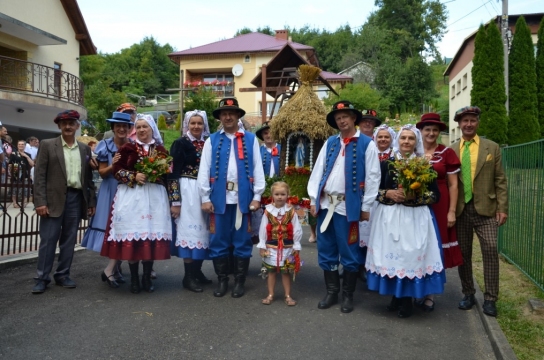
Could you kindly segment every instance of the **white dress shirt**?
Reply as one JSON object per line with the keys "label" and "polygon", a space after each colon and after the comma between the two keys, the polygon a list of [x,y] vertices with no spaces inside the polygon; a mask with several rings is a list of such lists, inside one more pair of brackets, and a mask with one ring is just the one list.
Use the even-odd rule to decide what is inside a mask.
{"label": "white dress shirt", "polygon": [[[205,142],[202,152],[197,180],[200,191],[200,195],[203,203],[210,202],[211,187],[210,186],[210,171],[212,155],[212,149],[211,138],[208,138]],[[253,200],[260,201],[266,185],[265,180],[263,167],[259,149],[259,144],[256,137],[253,144],[253,191],[254,193]],[[227,174],[227,182],[238,183],[238,178],[234,147],[235,145],[233,142],[236,137],[235,134],[225,133],[231,142]],[[238,191],[230,191],[226,190],[226,204],[238,204]],[[238,132],[245,133],[241,128]],[[246,146],[252,146],[246,142]],[[224,134],[224,129],[220,131]]]}
{"label": "white dress shirt", "polygon": [[[381,179],[381,172],[377,148],[372,140],[368,145],[365,154],[365,180],[364,195],[362,199],[361,211],[369,212],[373,203],[377,196]],[[323,190],[320,199],[320,209],[327,209],[329,206],[329,201],[326,194],[345,194],[345,165],[344,152],[345,146],[339,134],[341,148]],[[312,171],[307,188],[310,197],[311,205],[315,205],[320,182],[325,171],[325,162],[327,154],[327,140],[321,149]],[[341,215],[346,216],[345,202],[341,201],[335,208],[335,212]],[[358,129],[353,137],[360,137],[360,132]]]}

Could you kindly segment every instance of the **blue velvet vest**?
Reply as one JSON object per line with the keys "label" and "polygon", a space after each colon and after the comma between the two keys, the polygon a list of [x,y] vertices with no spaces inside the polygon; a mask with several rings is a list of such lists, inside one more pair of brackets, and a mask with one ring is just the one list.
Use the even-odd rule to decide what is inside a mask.
{"label": "blue velvet vest", "polygon": [[244,159],[239,159],[237,143],[237,138],[231,141],[224,132],[216,132],[210,136],[212,151],[210,174],[210,184],[211,190],[210,199],[214,207],[215,214],[225,214],[226,204],[227,170],[232,143],[234,147],[238,178],[238,203],[242,213],[249,213],[249,206],[253,198],[253,146],[255,139],[255,135],[246,131],[243,138],[244,142]]}
{"label": "blue velvet vest", "polygon": [[[362,202],[362,198],[364,194],[365,168],[365,152],[371,140],[368,136],[361,134],[356,141],[351,142],[345,146],[345,178],[346,214],[348,222],[359,221]],[[341,139],[338,135],[333,135],[327,141],[325,169],[318,190],[318,197],[316,200],[316,211],[319,211],[321,194],[324,188],[336,160],[340,153],[341,147],[340,143]]]}
{"label": "blue velvet vest", "polygon": [[277,144],[278,154],[277,156],[272,156],[267,150],[266,145],[262,145],[260,148],[260,152],[262,160],[264,171],[264,176],[269,176],[270,172],[270,166],[274,165],[274,173],[279,176],[280,170],[279,168],[280,164],[280,158],[281,148],[280,144]]}

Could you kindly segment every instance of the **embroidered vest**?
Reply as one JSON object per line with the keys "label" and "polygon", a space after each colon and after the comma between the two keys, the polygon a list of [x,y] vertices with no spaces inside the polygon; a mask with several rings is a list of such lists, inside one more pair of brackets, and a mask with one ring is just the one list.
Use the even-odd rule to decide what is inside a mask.
{"label": "embroidered vest", "polygon": [[267,150],[266,145],[261,145],[260,150],[263,166],[265,176],[269,176],[270,172],[271,166],[274,166],[274,173],[278,176],[280,172],[279,168],[280,164],[280,158],[281,148],[280,143],[276,145],[278,152],[278,156],[272,156]]}
{"label": "embroidered vest", "polygon": [[237,137],[232,142],[224,132],[216,132],[210,136],[212,151],[210,174],[210,186],[211,190],[210,199],[214,206],[214,212],[217,214],[225,214],[226,204],[227,170],[231,148],[231,144],[234,144],[235,159],[237,168],[238,186],[238,202],[241,212],[245,214],[249,213],[249,206],[253,198],[253,146],[255,139],[255,135],[246,131],[243,138],[243,159],[239,158],[237,143]]}
{"label": "embroidered vest", "polygon": [[[365,168],[365,152],[371,140],[368,136],[361,134],[356,141],[351,142],[346,145],[344,158],[345,160],[345,180],[346,214],[348,222],[359,221],[362,202],[362,198],[364,194]],[[316,211],[319,211],[320,205],[319,199],[341,149],[340,136],[334,135],[327,140],[325,170],[318,189],[318,197],[316,200]]]}
{"label": "embroidered vest", "polygon": [[267,238],[266,243],[267,247],[278,248],[289,248],[293,247],[293,226],[291,222],[294,216],[296,216],[294,208],[287,211],[281,220],[281,222],[273,215],[266,210],[265,210],[264,214],[268,219],[268,223],[266,228],[267,234]]}

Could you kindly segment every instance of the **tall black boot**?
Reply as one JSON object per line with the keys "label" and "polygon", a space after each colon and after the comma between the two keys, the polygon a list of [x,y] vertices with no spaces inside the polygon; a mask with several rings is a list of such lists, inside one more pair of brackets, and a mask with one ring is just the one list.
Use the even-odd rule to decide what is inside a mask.
{"label": "tall black boot", "polygon": [[231,295],[234,298],[238,298],[243,296],[245,292],[244,286],[246,278],[248,271],[250,260],[250,258],[235,258],[235,266],[236,264],[235,272],[236,270],[235,277],[235,285]]}
{"label": "tall black boot", "polygon": [[195,262],[189,262],[191,263],[184,262],[185,274],[182,283],[184,288],[189,290],[193,292],[203,292],[203,290],[199,285],[196,280],[195,273],[194,268],[195,270]]}
{"label": "tall black boot", "polygon": [[327,309],[338,302],[338,294],[340,290],[340,282],[339,275],[338,271],[328,271],[324,270],[324,275],[327,292],[326,296],[319,302],[318,307],[320,309]]}
{"label": "tall black boot", "polygon": [[413,301],[412,297],[402,297],[401,300],[401,304],[398,311],[398,317],[402,318],[406,318],[411,316],[413,312]]}
{"label": "tall black boot", "polygon": [[143,290],[144,290],[148,292],[152,292],[154,291],[154,287],[151,280],[151,274],[153,266],[153,261],[144,261],[146,262],[142,262],[143,266],[142,285]]}
{"label": "tall black boot", "polygon": [[353,309],[353,296],[356,286],[357,280],[359,276],[359,272],[351,272],[344,270],[343,282],[342,287],[342,298],[341,313],[350,313]]}
{"label": "tall black boot", "polygon": [[217,258],[213,259],[214,269],[218,277],[218,285],[214,292],[214,297],[221,297],[225,295],[228,289],[228,285],[229,277],[228,279],[229,260],[228,256],[223,258]]}
{"label": "tall black boot", "polygon": [[203,260],[193,260],[193,268],[195,277],[197,282],[201,284],[212,284],[212,280],[208,279],[203,273],[201,269],[202,268]]}
{"label": "tall black boot", "polygon": [[234,249],[235,248],[231,247],[229,249],[229,254],[228,258],[229,262],[228,273],[226,274],[230,274],[234,275],[236,271],[236,265],[235,258],[233,254]]}
{"label": "tall black boot", "polygon": [[129,267],[131,275],[131,286],[130,291],[135,294],[140,292],[141,290],[140,286],[139,273],[139,261],[134,263],[129,263]]}

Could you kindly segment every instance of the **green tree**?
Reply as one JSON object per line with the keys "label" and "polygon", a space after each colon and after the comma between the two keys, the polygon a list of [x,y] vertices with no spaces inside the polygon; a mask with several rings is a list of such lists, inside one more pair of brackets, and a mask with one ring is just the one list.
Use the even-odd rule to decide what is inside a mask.
{"label": "green tree", "polygon": [[366,109],[373,109],[377,111],[380,118],[384,119],[387,116],[389,116],[389,104],[386,99],[382,96],[380,92],[370,87],[370,85],[365,83],[359,83],[357,84],[348,84],[343,88],[337,88],[336,90],[339,95],[337,96],[332,93],[329,97],[325,98],[324,102],[327,108],[331,108],[334,103],[340,100],[349,100],[356,108],[361,110]]}
{"label": "green tree", "polygon": [[436,46],[442,38],[446,30],[447,11],[445,5],[436,0],[375,0],[375,6],[380,8],[370,17],[375,17],[375,24],[379,24],[380,28],[384,31],[388,33],[389,45],[393,45],[398,51],[402,60],[421,54],[426,53],[432,55],[436,58],[441,58]]}
{"label": "green tree", "polygon": [[206,111],[208,119],[208,124],[210,128],[211,133],[215,132],[219,124],[219,123],[213,116],[213,110],[217,108],[217,103],[216,96],[213,90],[209,88],[203,87],[199,87],[195,92],[189,93],[185,101],[183,110],[185,112],[197,109]]}
{"label": "green tree", "polygon": [[94,128],[88,129],[91,134],[96,135],[95,132],[102,133],[110,129],[109,125],[105,120],[111,117],[113,111],[115,111],[119,104],[126,102],[127,100],[124,94],[114,90],[108,81],[97,80],[85,89],[84,99],[87,110],[87,120]]}
{"label": "green tree", "polygon": [[541,138],[544,138],[544,16],[541,21],[538,33],[536,63],[535,65],[536,71],[538,110],[540,130],[540,134]]}
{"label": "green tree", "polygon": [[473,86],[471,92],[471,104],[480,107],[482,111],[480,117],[479,134],[484,136],[500,144],[507,144],[507,128],[508,122],[505,104],[506,100],[504,76],[504,60],[502,40],[499,30],[495,23],[491,23],[487,29],[482,25],[477,34],[475,41],[475,51],[473,61],[472,76]]}
{"label": "green tree", "polygon": [[516,23],[515,33],[513,38],[509,56],[509,91],[510,107],[508,133],[508,144],[513,145],[529,142],[540,138],[540,128],[538,120],[538,107],[535,64],[534,49],[530,30],[523,16],[520,16]]}

